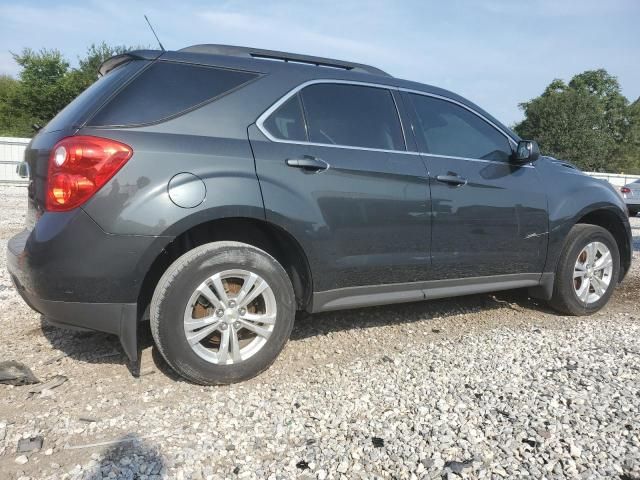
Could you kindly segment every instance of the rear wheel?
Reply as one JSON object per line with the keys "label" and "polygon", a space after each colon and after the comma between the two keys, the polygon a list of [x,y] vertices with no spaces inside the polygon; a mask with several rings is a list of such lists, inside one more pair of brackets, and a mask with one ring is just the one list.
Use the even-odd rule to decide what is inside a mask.
{"label": "rear wheel", "polygon": [[551,306],[562,313],[573,315],[588,315],[601,309],[608,301],[612,294],[619,277],[620,264],[618,247],[611,233],[599,226],[579,224],[573,227],[568,235],[557,267],[553,295],[550,302]]}
{"label": "rear wheel", "polygon": [[289,338],[295,315],[295,298],[289,278],[280,264],[265,252],[252,246],[235,242],[215,242],[195,248],[176,260],[165,273],[157,285],[151,304],[151,326],[155,343],[168,364],[183,377],[200,384],[219,384],[232,383],[250,378],[265,370],[275,359]]}

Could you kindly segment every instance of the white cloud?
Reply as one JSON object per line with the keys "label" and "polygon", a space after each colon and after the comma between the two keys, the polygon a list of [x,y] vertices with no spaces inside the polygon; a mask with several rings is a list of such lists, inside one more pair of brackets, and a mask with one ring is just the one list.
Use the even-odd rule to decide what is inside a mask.
{"label": "white cloud", "polygon": [[251,44],[270,49],[286,50],[329,57],[340,57],[353,61],[360,61],[365,62],[383,58],[391,59],[394,54],[393,48],[386,45],[381,41],[373,41],[369,38],[357,39],[352,36],[333,33],[330,28],[313,28],[294,19],[270,16],[265,17],[251,14],[245,14],[234,12],[218,12],[208,11],[199,15],[210,27],[215,27],[216,35],[231,39],[240,44],[248,44],[247,39],[251,39]]}
{"label": "white cloud", "polygon": [[532,17],[581,17],[597,15],[617,14],[633,9],[638,9],[640,3],[636,0],[490,0],[478,4],[482,8],[496,14],[506,14],[519,16],[523,22]]}
{"label": "white cloud", "polygon": [[371,64],[400,77],[437,85],[467,96],[507,123],[512,123],[522,116],[516,105],[538,95],[554,77],[568,78],[588,68],[606,68],[618,76],[633,99],[640,93],[640,68],[634,60],[638,56],[637,25],[631,21],[640,9],[640,0],[562,0],[483,0],[450,0],[446,2],[363,0],[336,2],[318,0],[236,1],[211,2],[193,0],[142,2],[122,0],[63,0],[59,2],[20,5],[0,3],[2,26],[0,30],[0,72],[18,72],[7,50],[19,51],[23,48],[58,48],[72,61],[92,43],[104,41],[110,44],[148,45],[155,49],[155,40],[144,21],[143,14],[148,14],[166,48],[175,50],[195,43],[224,43],[303,53]]}

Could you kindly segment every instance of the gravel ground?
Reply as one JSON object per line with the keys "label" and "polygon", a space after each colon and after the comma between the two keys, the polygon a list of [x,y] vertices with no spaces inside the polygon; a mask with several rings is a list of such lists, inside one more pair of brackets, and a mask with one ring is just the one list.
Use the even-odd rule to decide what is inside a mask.
{"label": "gravel ground", "polygon": [[[632,220],[635,238],[634,267],[606,309],[590,318],[559,317],[521,291],[317,315],[299,320],[284,352],[268,371],[247,383],[225,387],[200,387],[181,381],[167,368],[146,336],[140,379],[131,377],[117,339],[104,334],[72,332],[51,327],[21,301],[11,286],[4,264],[7,239],[22,228],[25,207],[24,188],[2,187],[0,195],[0,360],[18,360],[30,366],[37,377],[46,382],[61,374],[69,380],[57,387],[30,394],[29,387],[0,386],[0,478],[102,479],[299,478],[599,478],[640,479],[640,289],[640,217]],[[18,451],[19,440],[42,436],[42,448],[26,453]]]}

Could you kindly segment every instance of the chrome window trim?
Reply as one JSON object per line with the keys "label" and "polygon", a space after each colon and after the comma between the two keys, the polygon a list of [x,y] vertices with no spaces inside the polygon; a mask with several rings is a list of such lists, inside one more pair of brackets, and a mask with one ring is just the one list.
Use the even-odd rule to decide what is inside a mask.
{"label": "chrome window trim", "polygon": [[461,160],[471,161],[485,163],[494,163],[498,164],[505,165],[517,166],[521,168],[534,168],[534,165],[530,163],[526,164],[517,164],[501,161],[484,159],[480,159],[464,157],[452,156],[437,154],[422,152],[416,152],[421,155],[427,157],[432,157],[452,159]]}
{"label": "chrome window trim", "polygon": [[394,92],[398,93],[398,90],[394,88],[393,91],[389,90],[392,100],[394,104],[396,113],[399,121],[403,142],[405,147],[403,151],[408,151],[408,145],[406,132],[405,130],[401,112],[395,97]]}
{"label": "chrome window trim", "polygon": [[[487,118],[464,104],[448,97],[412,89],[402,88],[391,85],[336,79],[314,79],[302,83],[286,93],[259,116],[256,121],[256,125],[263,135],[273,142],[278,143],[347,149],[413,155],[420,155],[488,163],[507,164],[507,162],[492,160],[434,154],[429,152],[402,150],[392,150],[343,145],[326,144],[313,142],[281,139],[273,136],[263,125],[268,117],[293,96],[309,85],[320,84],[342,84],[362,86],[386,89],[392,91],[404,92],[433,97],[459,105],[482,119],[506,137],[512,144],[517,146],[517,142],[509,135]],[[396,100],[392,95],[401,127],[406,149],[407,143],[406,130]],[[534,168],[530,163],[519,167]]]}
{"label": "chrome window trim", "polygon": [[[357,150],[415,155],[419,155],[419,152],[411,151],[406,150],[407,146],[407,141],[406,134],[397,102],[391,93],[393,90],[398,91],[397,86],[345,80],[331,79],[315,79],[304,82],[295,87],[284,95],[259,116],[256,121],[256,125],[261,132],[272,142],[289,144],[316,146]],[[389,91],[394,105],[403,136],[403,141],[405,145],[405,150],[393,150],[345,145],[329,144],[304,141],[291,140],[281,139],[273,136],[263,125],[267,118],[283,104],[299,92],[306,87],[315,84],[341,84],[361,86],[385,89]]]}
{"label": "chrome window trim", "polygon": [[432,97],[455,104],[465,109],[483,120],[494,128],[508,139],[511,144],[517,147],[517,141],[511,137],[508,133],[503,130],[493,122],[481,114],[470,107],[460,102],[445,96],[435,94],[412,89],[402,88],[397,89],[402,92],[411,93],[419,95]]}

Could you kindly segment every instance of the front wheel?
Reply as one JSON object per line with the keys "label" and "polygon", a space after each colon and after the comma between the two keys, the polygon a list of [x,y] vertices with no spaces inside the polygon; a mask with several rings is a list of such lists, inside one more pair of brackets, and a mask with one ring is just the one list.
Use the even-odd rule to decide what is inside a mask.
{"label": "front wheel", "polygon": [[550,303],[552,307],[562,313],[573,315],[589,315],[601,309],[609,301],[619,277],[620,264],[618,247],[611,233],[601,227],[592,225],[578,224],[571,229],[568,235],[557,267],[553,295]]}
{"label": "front wheel", "polygon": [[295,315],[295,296],[288,276],[280,264],[266,252],[252,246],[236,242],[213,242],[193,249],[176,260],[167,270],[158,283],[151,302],[151,328],[155,343],[168,364],[178,373],[189,380],[201,384],[224,384],[238,382],[255,376],[271,365],[289,338]]}

